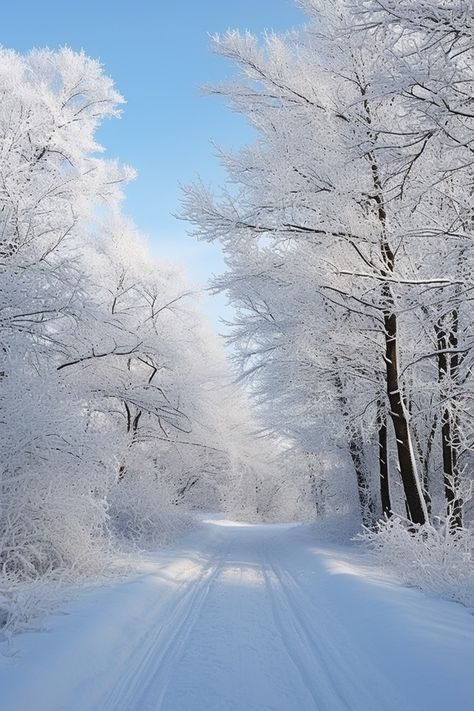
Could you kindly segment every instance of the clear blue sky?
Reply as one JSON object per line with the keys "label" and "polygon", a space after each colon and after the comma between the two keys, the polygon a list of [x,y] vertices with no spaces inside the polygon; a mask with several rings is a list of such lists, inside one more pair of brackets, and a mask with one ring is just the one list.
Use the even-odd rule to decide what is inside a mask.
{"label": "clear blue sky", "polygon": [[[100,137],[109,154],[134,167],[138,172],[138,179],[128,187],[125,209],[142,231],[148,234],[156,256],[184,263],[192,280],[201,283],[223,268],[218,248],[196,242],[186,234],[186,225],[172,217],[179,204],[179,183],[190,182],[198,173],[208,182],[218,183],[221,175],[210,141],[226,146],[237,146],[249,139],[249,133],[242,119],[230,112],[220,99],[201,96],[198,86],[227,77],[232,72],[228,64],[209,51],[209,34],[237,27],[259,33],[266,29],[280,31],[300,24],[304,19],[291,0],[134,0],[18,0],[3,4],[0,31],[0,44],[21,51],[42,46],[56,47],[66,45],[100,59],[127,102],[121,119],[108,121],[101,131]],[[216,299],[207,305],[213,322],[224,307],[222,299]]]}

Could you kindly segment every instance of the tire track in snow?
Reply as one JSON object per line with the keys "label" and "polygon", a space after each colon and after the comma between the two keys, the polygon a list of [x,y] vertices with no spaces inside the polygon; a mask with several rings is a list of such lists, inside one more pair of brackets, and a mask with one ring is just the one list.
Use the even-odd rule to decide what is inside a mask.
{"label": "tire track in snow", "polygon": [[[360,652],[336,617],[323,605],[317,605],[286,565],[287,555],[280,561],[282,550],[280,545],[276,550],[271,537],[255,542],[253,549],[241,550],[242,542],[226,535],[214,541],[207,561],[195,580],[182,584],[167,603],[159,610],[155,621],[153,612],[149,614],[150,628],[131,648],[117,670],[118,683],[97,711],[159,711],[166,702],[171,684],[176,682],[176,670],[180,665],[192,633],[202,615],[211,591],[225,573],[234,572],[240,581],[244,570],[250,565],[255,566],[263,585],[261,604],[269,612],[279,647],[288,660],[292,669],[294,699],[309,711],[363,711],[375,707],[388,711],[409,707],[399,701],[399,693],[392,694],[388,680],[379,676],[370,659],[362,659]],[[239,676],[244,666],[237,653],[236,669]],[[267,674],[275,674],[270,661]],[[235,610],[234,619],[243,616]]]}
{"label": "tire track in snow", "polygon": [[229,536],[229,532],[225,532],[228,548],[216,577],[200,610],[199,619],[188,635],[183,653],[170,668],[170,680],[161,705],[152,706],[155,710],[163,708],[178,711],[277,711],[314,710],[314,702],[295,670],[289,665],[285,650],[271,613],[270,597],[264,581],[258,550],[247,538],[246,534]]}
{"label": "tire track in snow", "polygon": [[[361,650],[355,647],[345,629],[329,611],[315,604],[314,599],[303,589],[298,580],[288,569],[270,561],[267,556],[264,562],[269,566],[272,578],[287,611],[298,622],[297,626],[305,640],[304,645],[308,650],[314,676],[318,670],[320,681],[327,681],[332,695],[319,698],[317,707],[324,711],[329,708],[333,711],[364,711],[368,708],[377,707],[386,711],[397,711],[401,708],[410,711],[406,699],[401,699],[399,693],[393,689],[387,679],[380,677],[377,686],[380,690],[377,695],[374,682],[379,675],[371,660],[361,657]],[[315,696],[320,697],[319,685]],[[319,630],[315,628],[315,622],[320,624]],[[308,610],[313,610],[313,615],[309,614]],[[305,657],[304,664],[308,664]]]}
{"label": "tire track in snow", "polygon": [[142,711],[159,709],[166,692],[170,670],[177,661],[182,653],[184,646],[204,604],[212,584],[222,568],[222,555],[212,557],[197,580],[187,584],[178,599],[174,596],[166,608],[160,612],[157,623],[131,649],[125,663],[133,661],[130,671],[122,676],[120,681],[106,700],[101,704],[100,711]]}
{"label": "tire track in snow", "polygon": [[[355,711],[345,700],[341,695],[330,672],[324,656],[316,655],[314,640],[302,623],[295,611],[294,605],[286,593],[280,577],[276,574],[271,563],[269,563],[267,558],[262,552],[262,572],[271,601],[274,622],[287,654],[294,666],[314,704],[314,708],[320,711]],[[325,687],[327,692],[321,693]]]}

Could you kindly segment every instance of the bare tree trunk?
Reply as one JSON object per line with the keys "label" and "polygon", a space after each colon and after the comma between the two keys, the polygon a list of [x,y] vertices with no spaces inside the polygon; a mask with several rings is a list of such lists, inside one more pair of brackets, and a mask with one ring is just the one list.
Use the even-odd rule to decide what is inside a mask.
{"label": "bare tree trunk", "polygon": [[424,452],[418,447],[420,455],[421,467],[421,480],[423,489],[423,493],[429,517],[431,514],[432,506],[430,477],[429,474],[430,459],[433,445],[438,424],[438,415],[435,413],[431,426],[427,441],[426,448]]}
{"label": "bare tree trunk", "polygon": [[349,448],[356,475],[358,495],[362,518],[363,525],[369,528],[373,527],[375,522],[375,504],[372,495],[367,471],[363,455],[363,442],[359,432],[349,433]]}
{"label": "bare tree trunk", "polygon": [[458,347],[458,337],[459,319],[458,312],[455,308],[450,314],[438,321],[435,325],[438,350],[438,371],[441,388],[441,400],[450,403],[442,408],[441,421],[441,432],[444,488],[447,505],[447,514],[451,521],[451,526],[456,529],[463,526],[463,502],[459,495],[460,476],[458,462],[458,456],[460,445],[459,424],[456,412],[455,393],[446,391],[442,384],[447,384],[447,390],[456,385],[459,368],[459,354],[452,352]]}
{"label": "bare tree trunk", "polygon": [[321,516],[324,515],[326,506],[325,495],[327,483],[325,478],[321,470],[321,464],[319,461],[317,468],[315,465],[313,452],[306,452],[305,457],[308,462],[309,479],[311,495],[311,498],[314,503],[317,516]]}
{"label": "bare tree trunk", "polygon": [[198,483],[199,479],[199,475],[190,475],[185,483],[181,486],[179,488],[173,501],[173,504],[177,505],[183,501],[187,493]]}
{"label": "bare tree trunk", "polygon": [[380,400],[377,404],[378,447],[379,474],[380,482],[380,492],[382,511],[385,516],[390,517],[392,512],[391,509],[391,504],[389,480],[388,440],[387,431],[387,421],[385,403]]}
{"label": "bare tree trunk", "polygon": [[[395,302],[390,281],[388,279],[382,283],[382,306],[384,326],[386,387],[390,408],[390,415],[395,433],[399,466],[409,519],[414,523],[424,524],[428,518],[426,506],[417,472],[413,446],[407,413],[401,390],[398,357],[398,324]],[[380,225],[380,254],[383,266],[379,271],[381,277],[392,277],[395,272],[395,256],[387,237],[387,216],[384,200],[384,192],[376,157],[370,150],[367,155],[371,168],[374,191],[372,198],[375,203],[376,214]],[[365,97],[366,87],[362,82],[360,86],[367,122],[369,139],[374,140],[371,126],[372,122],[369,103]]]}
{"label": "bare tree trunk", "polygon": [[348,445],[356,476],[358,495],[363,525],[369,528],[374,526],[375,520],[375,503],[373,499],[370,487],[370,483],[363,455],[363,441],[359,430],[352,427],[350,421],[350,415],[348,407],[348,399],[344,392],[342,380],[337,370],[334,378],[343,417],[346,424],[346,429],[348,436]]}
{"label": "bare tree trunk", "polygon": [[[424,524],[427,520],[427,511],[416,469],[413,447],[408,421],[408,417],[400,388],[397,340],[397,319],[393,311],[384,310],[386,379],[387,393],[390,405],[390,414],[395,434],[400,472],[403,485],[409,518],[413,523]],[[393,307],[393,300],[389,285],[385,284],[385,290],[390,296],[390,302]]]}
{"label": "bare tree trunk", "polygon": [[[131,410],[127,402],[124,401],[124,408],[125,406],[127,420],[126,421],[127,432],[130,437],[131,434],[131,437],[128,445],[128,449],[131,449],[136,441],[138,431],[138,427],[140,419],[142,415],[142,411],[137,408],[135,416],[132,418]],[[126,474],[126,465],[122,462],[119,467],[118,480],[121,481],[123,480]]]}

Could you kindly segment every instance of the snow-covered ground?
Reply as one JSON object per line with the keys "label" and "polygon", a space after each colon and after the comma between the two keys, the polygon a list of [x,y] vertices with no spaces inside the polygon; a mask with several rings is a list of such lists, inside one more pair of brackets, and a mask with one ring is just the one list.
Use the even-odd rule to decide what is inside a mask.
{"label": "snow-covered ground", "polygon": [[150,557],[142,573],[112,586],[87,591],[46,622],[46,631],[19,635],[14,644],[15,654],[0,659],[1,711],[287,711],[390,711],[471,709],[474,696],[474,618],[468,609],[454,603],[427,598],[417,590],[403,588],[381,572],[357,549],[319,545],[310,526],[246,525],[210,518],[177,546]]}

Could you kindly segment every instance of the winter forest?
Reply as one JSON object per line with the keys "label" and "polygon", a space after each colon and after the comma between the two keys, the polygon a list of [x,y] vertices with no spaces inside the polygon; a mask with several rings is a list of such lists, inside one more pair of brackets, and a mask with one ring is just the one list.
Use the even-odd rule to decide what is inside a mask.
{"label": "winter forest", "polygon": [[[213,61],[226,63],[228,80],[203,87],[248,125],[252,139],[240,148],[214,147],[225,178],[214,186],[199,178],[183,186],[179,219],[195,244],[214,243],[222,252],[226,267],[204,286],[192,283],[180,265],[158,259],[122,203],[135,169],[105,155],[99,136],[103,122],[120,118],[125,103],[101,62],[71,48],[0,51],[0,487],[0,631],[7,655],[0,672],[14,679],[0,709],[249,710],[470,709],[474,692],[468,660],[474,660],[474,506],[472,489],[474,457],[474,9],[470,0],[299,0],[305,20],[297,29],[261,35],[235,29],[212,37]],[[99,681],[82,697],[74,683],[74,661],[59,663],[62,648],[40,642],[47,617],[84,593],[94,600],[107,589],[113,602],[96,603],[94,625],[111,646]],[[224,669],[234,643],[249,660],[239,671],[250,688],[238,691],[227,674],[214,685],[207,672],[219,655]],[[407,594],[412,615],[428,614],[448,631],[421,640],[398,610]],[[42,651],[64,678],[40,692],[25,669]],[[434,673],[448,698],[402,680],[418,651],[423,658],[419,684]],[[217,333],[202,308],[202,295],[224,294],[230,306]],[[141,576],[158,576],[153,584],[119,602],[121,586]],[[133,663],[111,654],[138,629]],[[170,592],[157,571],[173,571],[184,552],[188,557]],[[8,648],[22,643],[26,667],[13,669]],[[366,622],[361,638],[348,632],[350,609]],[[15,675],[26,674],[38,702],[20,694]],[[460,663],[429,657],[432,644],[448,650]],[[391,672],[377,661],[399,642]],[[109,667],[121,663],[133,669],[120,684]],[[306,681],[300,688],[292,679],[284,653]],[[73,625],[69,639],[76,649],[89,649]],[[157,614],[139,624],[140,610],[160,604]],[[178,667],[189,660],[191,672],[187,682],[178,680]],[[343,647],[354,665],[350,675],[339,657]],[[203,540],[210,551],[208,564],[199,569]],[[358,612],[358,580],[369,588]],[[314,608],[322,589],[327,607]],[[321,610],[338,621],[320,623]],[[263,654],[273,656],[257,676]],[[402,652],[412,643],[414,657]]]}

